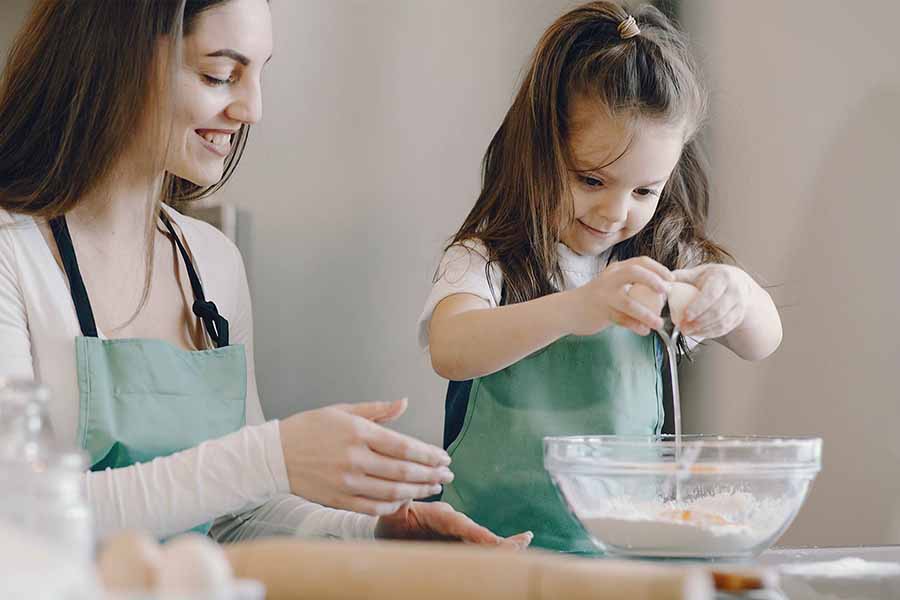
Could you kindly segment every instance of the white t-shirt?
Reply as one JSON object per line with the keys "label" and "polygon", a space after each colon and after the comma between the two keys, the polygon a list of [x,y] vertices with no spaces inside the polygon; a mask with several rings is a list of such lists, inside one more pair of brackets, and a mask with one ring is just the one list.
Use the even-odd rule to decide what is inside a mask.
{"label": "white t-shirt", "polygon": [[[499,306],[503,280],[502,271],[497,263],[492,263],[488,269],[488,250],[481,240],[467,240],[461,244],[454,244],[444,253],[436,274],[436,279],[418,322],[418,340],[421,348],[427,350],[429,346],[429,326],[434,310],[440,302],[451,295],[463,293],[475,295],[485,300],[491,308]],[[608,265],[610,249],[598,256],[584,256],[576,253],[563,243],[559,243],[557,249],[563,280],[562,285],[555,286],[561,291],[572,289],[585,285],[597,276]],[[700,341],[688,338],[688,348],[695,346]]]}
{"label": "white t-shirt", "polygon": [[[277,421],[264,422],[255,380],[251,303],[243,262],[237,248],[222,233],[210,225],[165,207],[168,215],[180,229],[192,254],[207,299],[214,301],[229,324],[231,343],[245,345],[247,363],[246,427],[234,433],[147,463],[85,475],[85,483],[99,539],[121,529],[141,529],[163,538],[223,515],[248,510],[275,501],[286,521],[266,523],[246,523],[246,528],[260,534],[288,529],[302,535],[337,537],[373,537],[375,518],[326,508],[289,494],[289,487]],[[0,377],[25,377],[46,385],[50,391],[49,415],[59,442],[67,447],[75,447],[79,408],[74,339],[82,334],[66,279],[33,218],[0,210]]]}

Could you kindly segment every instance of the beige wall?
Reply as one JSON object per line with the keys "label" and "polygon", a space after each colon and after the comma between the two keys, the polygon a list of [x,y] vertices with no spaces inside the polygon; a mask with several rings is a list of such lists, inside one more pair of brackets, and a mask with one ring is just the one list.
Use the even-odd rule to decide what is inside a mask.
{"label": "beige wall", "polygon": [[[414,343],[414,328],[441,244],[475,201],[480,157],[509,104],[520,70],[541,31],[570,2],[539,0],[390,1],[274,0],[277,52],[265,78],[265,120],[254,131],[241,169],[221,197],[243,209],[240,237],[255,299],[258,374],[265,411],[272,417],[327,403],[411,397],[411,409],[397,427],[433,441],[440,440],[444,387]],[[794,544],[900,543],[900,511],[897,507],[900,403],[896,390],[900,280],[893,246],[900,230],[896,177],[900,155],[900,39],[895,32],[900,6],[891,0],[850,3],[841,0],[739,1],[683,0],[688,24],[707,63],[714,87],[711,138],[717,197],[713,209],[717,235],[751,269],[770,283],[783,310],[786,336],[782,349],[766,363],[747,364],[712,346],[687,370],[684,393],[689,430],[720,433],[817,434],[825,437],[825,469],[808,504],[783,542]],[[22,16],[26,0],[0,2],[0,48]]]}
{"label": "beige wall", "polygon": [[713,84],[711,143],[716,199],[712,209],[719,239],[728,245],[746,265],[771,284],[780,284],[773,292],[782,309],[786,340],[774,357],[760,364],[744,364],[720,348],[710,348],[687,371],[684,394],[689,427],[692,431],[789,435],[811,434],[824,436],[824,468],[808,503],[782,543],[815,545],[900,543],[900,396],[897,384],[900,367],[900,272],[896,247],[900,231],[900,197],[897,178],[900,167],[900,38],[896,34],[900,5],[892,0],[813,0],[730,2],[685,0],[686,20],[706,61]]}
{"label": "beige wall", "polygon": [[510,103],[519,72],[542,29],[559,13],[562,2],[541,0],[336,2],[334,0],[274,1],[276,51],[265,80],[264,120],[253,132],[241,169],[222,197],[240,206],[251,219],[240,232],[255,298],[257,366],[264,408],[271,417],[329,403],[410,397],[410,410],[397,427],[436,443],[441,437],[445,385],[433,372],[415,340],[415,323],[427,295],[442,243],[460,223],[478,194],[480,158]]}
{"label": "beige wall", "polygon": [[15,34],[24,19],[26,13],[31,4],[31,0],[3,0],[0,3],[0,54],[5,59],[7,50],[12,38]]}

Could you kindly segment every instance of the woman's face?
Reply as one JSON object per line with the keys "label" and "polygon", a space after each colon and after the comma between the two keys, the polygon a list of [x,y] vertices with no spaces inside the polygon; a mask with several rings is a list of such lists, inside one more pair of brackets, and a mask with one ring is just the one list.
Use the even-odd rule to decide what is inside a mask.
{"label": "woman's face", "polygon": [[267,0],[230,0],[198,14],[189,35],[184,38],[183,62],[176,72],[172,128],[164,167],[170,173],[204,187],[218,182],[223,176],[225,158],[229,154],[234,136],[242,125],[254,124],[261,119],[262,111],[261,78],[264,67],[271,56],[273,44],[271,16]]}
{"label": "woman's face", "polygon": [[593,103],[578,99],[573,102],[570,118],[573,133],[569,142],[574,169],[570,174],[570,188],[572,192],[574,221],[563,228],[560,240],[576,253],[583,255],[599,255],[616,244],[634,236],[647,225],[655,212],[662,191],[680,157],[686,128],[644,119],[629,128],[624,121],[612,118]]}

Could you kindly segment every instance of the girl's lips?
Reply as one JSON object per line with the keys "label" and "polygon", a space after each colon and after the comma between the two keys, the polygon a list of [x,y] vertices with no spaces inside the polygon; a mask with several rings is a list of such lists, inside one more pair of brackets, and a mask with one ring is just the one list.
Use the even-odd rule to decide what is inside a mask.
{"label": "girl's lips", "polygon": [[[227,157],[231,149],[231,140],[234,132],[222,130],[212,130],[205,129],[201,130],[195,130],[196,134],[205,148],[218,156],[223,158]],[[204,138],[204,133],[221,134],[228,135],[227,142],[223,143],[214,143]]]}
{"label": "girl's lips", "polygon": [[577,220],[588,232],[597,237],[606,238],[614,236],[619,231],[610,232],[596,229],[588,225],[579,219]]}

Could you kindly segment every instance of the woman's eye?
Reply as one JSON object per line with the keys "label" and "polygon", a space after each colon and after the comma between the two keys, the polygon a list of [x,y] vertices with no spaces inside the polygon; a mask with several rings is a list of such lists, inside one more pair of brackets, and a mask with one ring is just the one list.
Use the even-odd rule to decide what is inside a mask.
{"label": "woman's eye", "polygon": [[655,190],[648,188],[639,188],[635,190],[635,194],[642,197],[651,196],[659,196],[659,193]]}
{"label": "woman's eye", "polygon": [[218,78],[210,75],[204,74],[203,77],[204,79],[209,85],[218,86],[234,83],[235,79],[234,74],[225,79]]}
{"label": "woman's eye", "polygon": [[603,181],[592,176],[580,175],[579,177],[582,183],[589,187],[600,187],[603,185]]}

